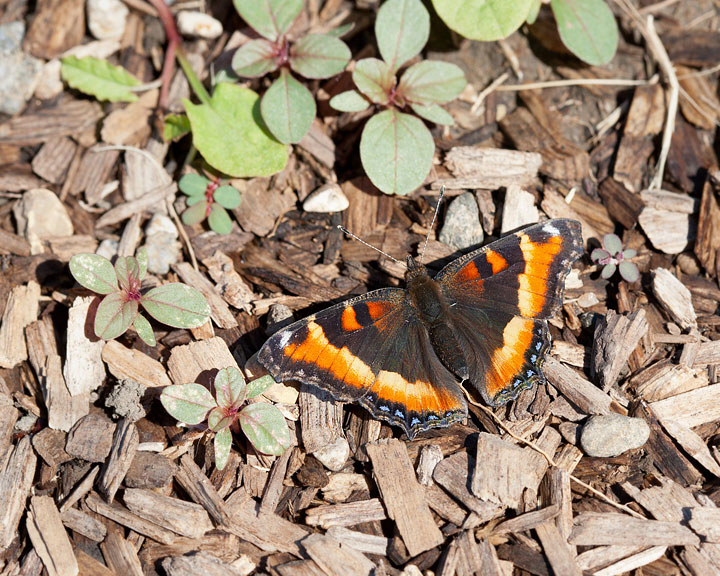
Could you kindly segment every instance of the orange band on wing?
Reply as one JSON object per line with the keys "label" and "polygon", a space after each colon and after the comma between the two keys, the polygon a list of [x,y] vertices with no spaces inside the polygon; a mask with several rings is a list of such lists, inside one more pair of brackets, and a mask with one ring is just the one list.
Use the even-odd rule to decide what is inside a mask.
{"label": "orange band on wing", "polygon": [[325,371],[334,378],[350,386],[360,389],[370,386],[375,381],[375,376],[370,367],[351,353],[347,347],[339,348],[332,345],[326,337],[322,327],[313,321],[307,325],[308,333],[305,339],[298,344],[289,344],[284,348],[283,353],[294,361],[307,363]]}
{"label": "orange band on wing", "polygon": [[343,331],[350,332],[362,329],[362,326],[358,323],[355,310],[352,306],[347,306],[343,311],[341,318],[341,323]]}
{"label": "orange band on wing", "polygon": [[521,314],[528,317],[537,317],[542,310],[546,300],[550,273],[550,267],[556,256],[562,249],[562,236],[551,236],[545,243],[534,243],[528,235],[522,234],[520,238],[520,246],[525,262],[525,271],[518,276],[520,287],[518,302],[518,306]]}
{"label": "orange band on wing", "polygon": [[456,277],[456,281],[460,283],[471,282],[482,280],[478,268],[474,262],[470,261],[461,268]]}
{"label": "orange band on wing", "polygon": [[512,318],[503,331],[503,347],[494,351],[491,360],[491,366],[486,376],[486,385],[489,396],[493,398],[502,390],[507,387],[511,380],[519,373],[526,362],[525,355],[532,343],[534,324],[533,320],[517,317]]}
{"label": "orange band on wing", "polygon": [[396,372],[380,371],[370,391],[376,394],[379,400],[401,405],[408,411],[414,411],[418,413],[427,412],[436,412],[442,414],[448,411],[455,410],[462,408],[462,404],[455,397],[448,393],[442,388],[434,386],[430,383],[418,380],[411,383]]}
{"label": "orange band on wing", "polygon": [[397,306],[393,303],[367,301],[365,304],[367,308],[368,313],[372,320],[377,320],[382,317],[386,315],[390,312],[395,310]]}
{"label": "orange band on wing", "polygon": [[489,249],[485,254],[486,258],[488,262],[492,267],[492,273],[497,274],[503,270],[507,269],[507,262],[505,258],[498,253]]}

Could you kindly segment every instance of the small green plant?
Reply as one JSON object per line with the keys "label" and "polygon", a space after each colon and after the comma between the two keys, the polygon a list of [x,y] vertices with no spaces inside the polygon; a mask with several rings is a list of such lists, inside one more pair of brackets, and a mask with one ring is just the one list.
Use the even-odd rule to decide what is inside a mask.
{"label": "small green plant", "polygon": [[246,401],[258,396],[274,383],[272,377],[265,376],[246,384],[242,374],[237,368],[231,366],[220,370],[214,378],[215,399],[207,388],[197,383],[167,386],[161,393],[161,402],[168,413],[177,420],[188,425],[197,425],[207,419],[207,427],[216,433],[214,440],[216,467],[223,470],[227,462],[232,442],[232,429],[237,421],[244,434],[256,449],[263,454],[280,455],[290,447],[290,436],[287,424],[281,412],[274,406],[265,402],[246,403]]}
{"label": "small green plant", "polygon": [[316,104],[312,92],[291,74],[290,70],[308,79],[325,79],[342,72],[351,59],[351,52],[344,42],[331,34],[306,34],[292,43],[287,34],[293,22],[302,10],[303,0],[234,0],[234,4],[242,19],[262,37],[248,42],[236,51],[231,66],[238,76],[256,78],[280,70],[279,75],[262,97],[260,105],[261,115],[270,132],[281,142],[288,144],[299,142],[309,130],[316,113]]}
{"label": "small green plant", "polygon": [[431,0],[435,10],[449,28],[470,39],[485,41],[491,41],[505,38],[514,32],[526,21],[531,24],[535,21],[542,4],[550,3],[557,25],[561,40],[570,51],[583,61],[592,65],[606,65],[613,57],[617,48],[619,34],[614,15],[604,0]]}
{"label": "small green plant", "polygon": [[[346,112],[361,111],[373,104],[384,109],[369,120],[363,128],[360,145],[360,154],[363,167],[373,184],[387,194],[408,194],[420,186],[429,173],[433,160],[435,145],[431,133],[420,118],[439,124],[450,125],[454,123],[452,116],[439,105],[456,98],[466,85],[465,75],[459,67],[451,63],[436,61],[421,61],[408,67],[398,81],[397,74],[401,67],[420,53],[428,40],[430,28],[430,15],[420,0],[388,0],[379,9],[375,23],[375,32],[381,59],[369,58],[358,61],[353,72],[353,80],[359,91],[347,91],[333,97],[329,103],[335,109]],[[416,116],[400,111],[409,108]]]}
{"label": "small green plant", "polygon": [[182,215],[182,221],[187,225],[194,225],[207,219],[211,229],[219,234],[229,234],[232,228],[232,222],[226,210],[236,209],[240,205],[241,199],[239,191],[230,185],[220,185],[219,180],[211,180],[199,174],[190,173],[183,176],[178,183],[179,190],[187,196],[187,208]]}
{"label": "small green plant", "polygon": [[622,278],[628,282],[636,282],[639,278],[639,272],[637,266],[629,260],[636,256],[637,252],[633,249],[627,249],[623,250],[621,238],[614,234],[608,234],[603,237],[602,248],[595,248],[591,254],[591,260],[602,267],[601,278],[607,279],[611,278],[618,269]]}
{"label": "small green plant", "polygon": [[133,326],[140,338],[151,347],[157,343],[152,328],[148,320],[140,314],[140,306],[154,319],[170,326],[181,328],[195,328],[207,322],[210,313],[208,304],[202,294],[197,290],[181,283],[170,283],[142,292],[141,283],[147,272],[147,255],[144,248],[140,248],[136,257],[118,257],[114,267],[106,258],[96,254],[77,254],[70,259],[70,271],[77,282],[92,291],[105,296],[97,307],[94,324],[95,335],[106,340],[117,338]]}
{"label": "small green plant", "polygon": [[115,102],[134,102],[139,98],[133,90],[142,84],[139,80],[121,67],[112,65],[107,61],[92,57],[79,58],[75,56],[68,56],[61,59],[61,77],[69,86],[82,92],[93,96],[99,100]]}

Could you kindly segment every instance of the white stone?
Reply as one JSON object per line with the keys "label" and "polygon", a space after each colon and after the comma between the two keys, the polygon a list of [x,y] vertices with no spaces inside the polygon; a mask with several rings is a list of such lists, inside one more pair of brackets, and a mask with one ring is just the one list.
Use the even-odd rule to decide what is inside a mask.
{"label": "white stone", "polygon": [[173,238],[177,238],[179,234],[177,228],[171,218],[165,215],[157,213],[158,214],[153,215],[145,229],[146,235],[149,236],[159,233],[163,233],[171,235]]}
{"label": "white stone", "polygon": [[640,448],[649,439],[650,429],[645,419],[631,417],[614,413],[609,414],[591,416],[582,428],[580,439],[581,447],[588,456],[597,457],[615,457],[629,450]]}
{"label": "white stone", "polygon": [[43,240],[53,237],[65,237],[73,235],[73,225],[65,207],[56,194],[48,189],[37,188],[26,191],[20,201],[14,206],[13,211],[17,225],[18,234],[24,236],[31,246],[31,254],[39,254],[44,251]]}
{"label": "white stone", "polygon": [[216,19],[206,13],[195,11],[181,11],[178,15],[177,20],[178,30],[182,35],[207,39],[213,39],[217,38],[222,34],[223,30],[222,24]]}
{"label": "white stone", "polygon": [[163,275],[168,273],[171,265],[175,264],[179,260],[180,254],[180,244],[177,240],[178,236],[178,231],[171,219],[165,215],[159,214],[154,214],[146,228],[146,240],[145,247],[147,251],[148,259],[148,270],[150,273]]}
{"label": "white stone", "polygon": [[327,468],[332,471],[337,472],[343,468],[350,454],[350,450],[349,445],[346,439],[342,437],[338,437],[334,442],[314,452],[313,455]]}
{"label": "white stone", "polygon": [[14,115],[21,111],[34,92],[43,66],[43,62],[23,52],[21,45],[25,30],[24,22],[19,21],[0,24],[0,77],[3,81],[0,85],[0,113]]}
{"label": "white stone", "polygon": [[328,183],[313,191],[305,200],[303,204],[303,209],[308,212],[317,212],[324,213],[339,212],[345,210],[349,207],[349,201],[337,183]]}
{"label": "white stone", "polygon": [[129,11],[126,5],[120,0],[87,0],[86,8],[88,24],[88,28],[93,36],[99,40],[118,40],[123,36]]}

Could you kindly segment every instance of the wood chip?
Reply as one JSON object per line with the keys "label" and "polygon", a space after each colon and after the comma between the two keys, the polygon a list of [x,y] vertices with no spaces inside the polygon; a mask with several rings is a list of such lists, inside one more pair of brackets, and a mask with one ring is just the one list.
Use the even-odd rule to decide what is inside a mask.
{"label": "wood chip", "polygon": [[591,376],[605,392],[617,384],[622,371],[627,369],[627,363],[631,355],[648,331],[649,326],[642,308],[626,316],[618,314],[610,309],[602,320],[596,324],[591,355]]}
{"label": "wood chip", "polygon": [[174,196],[177,191],[177,187],[175,183],[155,188],[150,192],[135,200],[120,204],[104,213],[95,223],[96,229],[98,229],[121,222],[131,217],[135,214],[146,211],[153,212],[157,211],[158,207],[162,205]]}
{"label": "wood chip", "polygon": [[654,546],[625,558],[604,568],[593,573],[596,576],[617,576],[629,573],[637,569],[652,563],[664,556],[668,546]]}
{"label": "wood chip", "polygon": [[537,181],[539,169],[542,163],[542,157],[538,153],[482,147],[478,146],[457,146],[450,149],[445,158],[445,164],[455,178],[439,179],[433,182],[432,189],[440,189],[443,185],[448,189],[483,189],[494,190],[512,185],[523,187],[534,186]]}
{"label": "wood chip", "polygon": [[182,536],[189,538],[198,539],[214,528],[213,524],[204,508],[198,504],[159,494],[150,490],[127,488],[123,494],[123,501],[132,512],[145,519],[167,528]]}
{"label": "wood chip", "polygon": [[639,194],[632,193],[625,188],[622,184],[611,178],[607,178],[599,185],[598,192],[608,210],[610,217],[621,224],[625,229],[632,229],[637,223],[639,217],[646,205]]}
{"label": "wood chip", "polygon": [[628,382],[630,386],[635,388],[638,396],[649,402],[654,402],[709,385],[707,370],[692,368],[684,364],[673,364],[667,361],[654,364],[632,377]]}
{"label": "wood chip", "polygon": [[640,225],[652,244],[657,250],[670,254],[677,254],[683,251],[687,246],[692,234],[691,215],[696,212],[696,200],[686,195],[660,190],[654,191],[646,190],[641,193],[641,197],[646,205],[638,219]]}
{"label": "wood chip", "polygon": [[694,390],[665,399],[650,404],[650,408],[661,419],[674,421],[690,428],[720,419],[720,383]]}
{"label": "wood chip", "polygon": [[81,548],[76,548],[75,553],[79,568],[79,574],[82,576],[116,576],[114,572],[105,565],[93,557],[84,552]]}
{"label": "wood chip", "polygon": [[245,282],[235,269],[232,259],[221,251],[216,251],[212,256],[202,259],[203,264],[207,267],[209,276],[216,282],[215,289],[225,300],[229,304],[237,309],[252,313],[252,307],[251,303],[255,298],[253,291]]}
{"label": "wood chip", "polygon": [[612,399],[574,370],[564,365],[549,355],[543,365],[543,371],[548,381],[574,405],[582,412],[589,414],[609,414]]}
{"label": "wood chip", "polygon": [[192,267],[190,263],[186,262],[182,262],[173,266],[173,268],[184,283],[200,291],[207,301],[210,307],[211,317],[214,323],[221,328],[226,329],[234,328],[238,326],[237,322],[226,301],[216,292],[214,287],[210,281],[203,275]]}
{"label": "wood chip", "polygon": [[162,388],[172,383],[161,362],[151,358],[140,350],[125,347],[115,339],[106,342],[101,354],[102,360],[106,363],[111,374],[118,380],[130,379],[140,383],[149,388]]}
{"label": "wood chip", "polygon": [[514,184],[507,186],[503,207],[501,225],[501,235],[516,230],[524,226],[539,222],[539,215],[538,210],[535,204],[536,200],[534,195]]}
{"label": "wood chip", "polygon": [[32,496],[27,515],[26,528],[35,550],[42,560],[44,566],[50,576],[74,576],[78,574],[79,569],[73,552],[73,548],[64,527],[57,507],[51,496]]}
{"label": "wood chip", "polygon": [[342,545],[349,547],[361,553],[382,556],[386,556],[389,543],[389,539],[381,536],[377,536],[360,532],[338,526],[334,526],[327,530],[327,535],[331,537]]}
{"label": "wood chip", "polygon": [[318,526],[324,529],[328,529],[333,526],[352,526],[363,523],[378,520],[384,520],[388,517],[380,500],[376,498],[371,499],[331,505],[323,505],[311,508],[306,511],[306,524],[310,526]]}
{"label": "wood chip", "polygon": [[107,563],[114,574],[122,574],[128,576],[143,576],[143,570],[135,548],[129,541],[125,539],[118,533],[114,531],[109,533],[106,539],[100,546]]}
{"label": "wood chip", "polygon": [[344,434],[342,425],[343,417],[343,403],[335,401],[329,393],[321,390],[314,386],[302,384],[298,400],[300,409],[302,443],[307,453],[312,453],[332,444],[339,438],[343,438]]}
{"label": "wood chip", "polygon": [[190,456],[186,454],[180,458],[180,464],[175,477],[178,482],[191,498],[195,502],[202,506],[216,523],[225,526],[229,525],[230,521],[230,517],[227,511],[225,503],[210,482]]}
{"label": "wood chip", "polygon": [[664,268],[656,268],[653,272],[652,288],[655,295],[665,311],[681,328],[686,329],[696,327],[696,316],[690,292],[684,284],[674,275],[668,270]]}
{"label": "wood chip", "polygon": [[93,333],[92,329],[85,329],[88,322],[88,314],[94,298],[89,296],[75,299],[69,313],[67,333],[66,359],[63,373],[67,387],[72,396],[78,396],[92,392],[101,385],[105,377],[105,369],[102,362],[102,352],[105,342],[100,339],[91,339],[87,336]]}
{"label": "wood chip", "polygon": [[134,423],[125,417],[117,424],[114,435],[112,447],[108,458],[105,462],[101,471],[98,488],[106,497],[108,501],[112,501],[126,474],[136,453],[139,442],[139,436],[137,428]]}
{"label": "wood chip", "polygon": [[556,525],[551,522],[547,522],[536,527],[535,529],[544,551],[555,573],[559,575],[578,576],[583,574],[576,564],[574,551],[568,543],[566,538],[562,536]]}
{"label": "wood chip", "polygon": [[106,193],[106,187],[113,178],[113,173],[116,168],[120,154],[119,150],[103,150],[104,145],[97,145],[85,151],[77,172],[72,180],[71,192],[74,196],[83,193],[88,204],[94,205],[101,201]]}
{"label": "wood chip", "polygon": [[26,505],[26,501],[30,492],[36,467],[36,457],[32,449],[29,437],[25,435],[14,447],[10,446],[6,447],[0,455],[0,548],[7,549],[19,535],[18,526]]}
{"label": "wood chip", "polygon": [[691,528],[707,542],[720,543],[720,509],[716,508],[709,508],[695,507],[690,509],[690,518],[688,523]]}
{"label": "wood chip", "polygon": [[60,516],[65,527],[95,542],[102,542],[105,538],[107,534],[107,529],[104,524],[92,516],[75,508],[67,508]]}
{"label": "wood chip", "polygon": [[659,420],[665,429],[695,461],[701,464],[704,468],[717,477],[720,477],[720,465],[713,457],[708,447],[703,439],[696,433],[687,426],[674,420],[669,420],[658,417]]}
{"label": "wood chip", "polygon": [[48,182],[55,184],[62,183],[77,150],[77,146],[74,141],[65,136],[50,138],[34,157],[31,164],[34,172],[39,176]]}
{"label": "wood chip", "polygon": [[191,343],[184,346],[174,346],[167,363],[170,378],[174,384],[181,384],[197,382],[209,385],[208,378],[200,382],[201,373],[209,371],[215,373],[218,369],[231,366],[239,369],[236,362],[224,341],[219,336],[205,340]]}
{"label": "wood chip", "polygon": [[28,359],[28,352],[24,333],[25,327],[37,319],[39,308],[40,286],[37,282],[31,281],[26,285],[14,287],[8,297],[0,327],[0,368],[12,368],[21,362]]}
{"label": "wood chip", "polygon": [[430,510],[425,501],[424,490],[417,480],[404,444],[396,439],[385,439],[366,445],[365,449],[373,464],[373,474],[381,493],[383,502],[390,518],[394,520],[410,556],[414,556],[441,544],[445,538],[435,524]]}
{"label": "wood chip", "polygon": [[699,538],[689,529],[678,522],[670,522],[640,519],[621,514],[586,512],[576,516],[574,529],[570,538],[571,543],[581,546],[624,544],[630,541],[637,545],[650,546],[664,545],[673,546],[687,545],[692,546],[698,546],[700,542]]}
{"label": "wood chip", "polygon": [[[194,576],[200,574],[207,576],[246,576],[255,570],[256,565],[245,556],[242,556],[231,564],[225,563],[204,551],[201,551],[195,554],[184,556],[166,557],[162,562],[162,566],[167,576]],[[244,562],[240,559],[244,558]]]}
{"label": "wood chip", "polygon": [[108,456],[113,445],[113,437],[116,425],[109,418],[102,413],[92,412],[78,421],[69,432],[66,444],[66,452],[72,456],[91,462],[103,462]]}
{"label": "wood chip", "polygon": [[[34,17],[26,35],[24,43],[26,49],[36,57],[48,60],[58,57],[71,48],[82,43],[85,29],[85,3],[81,0],[40,0],[37,5]],[[53,23],[49,31],[48,29],[49,23]]]}
{"label": "wood chip", "polygon": [[305,550],[312,560],[329,576],[369,576],[374,573],[376,567],[367,557],[352,548],[342,547],[339,542],[330,537],[319,534],[313,534],[304,539],[302,543]]}
{"label": "wood chip", "polygon": [[62,361],[59,355],[54,354],[48,356],[42,373],[41,381],[45,403],[48,411],[48,426],[53,429],[65,431],[69,431],[78,420],[89,413],[90,401],[90,393],[84,393],[72,396],[66,385],[62,370]]}
{"label": "wood chip", "polygon": [[718,264],[720,247],[720,206],[710,182],[706,180],[703,190],[699,209],[697,235],[694,247],[694,252],[699,261],[709,274],[714,275]]}

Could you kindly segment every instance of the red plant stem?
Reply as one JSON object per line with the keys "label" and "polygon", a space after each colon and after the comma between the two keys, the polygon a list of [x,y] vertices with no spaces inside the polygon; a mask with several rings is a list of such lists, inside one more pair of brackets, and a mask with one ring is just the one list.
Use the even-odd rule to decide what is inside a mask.
{"label": "red plant stem", "polygon": [[161,90],[158,102],[158,107],[162,110],[166,110],[168,106],[170,84],[172,80],[175,68],[175,62],[176,52],[182,51],[182,38],[178,30],[173,16],[167,4],[162,0],[148,0],[156,8],[167,37],[168,43],[166,50],[161,77],[162,83]]}

